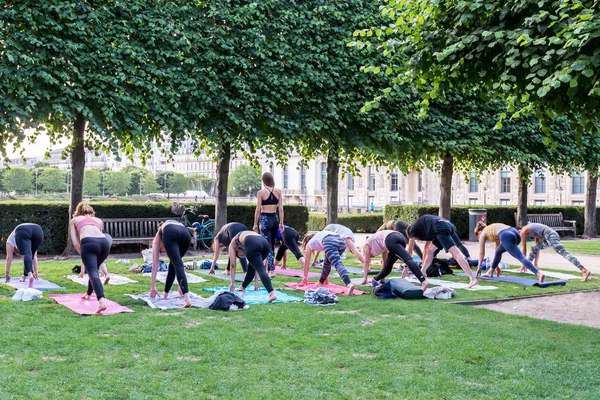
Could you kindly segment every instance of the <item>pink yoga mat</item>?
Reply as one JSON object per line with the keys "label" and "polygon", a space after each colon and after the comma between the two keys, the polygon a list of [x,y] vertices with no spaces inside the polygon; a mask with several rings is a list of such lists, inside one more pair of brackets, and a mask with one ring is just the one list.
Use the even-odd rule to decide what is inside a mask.
{"label": "pink yoga mat", "polygon": [[[309,289],[317,290],[320,286],[316,283],[312,282],[307,285],[302,285],[299,283],[285,283],[285,287],[286,286],[293,289],[305,291]],[[338,295],[336,294],[346,295],[347,287],[331,283],[323,286],[328,289],[330,293]],[[355,289],[353,293],[357,295],[366,294],[369,293]]]}
{"label": "pink yoga mat", "polygon": [[[47,297],[54,299],[57,303],[62,305],[81,315],[90,315],[94,314],[97,308],[98,304],[95,294],[91,296],[90,300],[85,300],[81,298],[84,294],[51,294]],[[105,302],[107,309],[100,314],[103,315],[109,315],[124,312],[134,312],[134,311],[115,302],[106,299]]]}
{"label": "pink yoga mat", "polygon": [[[285,269],[279,268],[281,267],[276,267],[276,270],[275,268],[276,273],[282,275],[295,277],[299,277],[303,278],[304,274],[303,270],[289,269],[290,268]],[[309,271],[308,274],[308,278],[318,278],[322,275],[319,273]]]}

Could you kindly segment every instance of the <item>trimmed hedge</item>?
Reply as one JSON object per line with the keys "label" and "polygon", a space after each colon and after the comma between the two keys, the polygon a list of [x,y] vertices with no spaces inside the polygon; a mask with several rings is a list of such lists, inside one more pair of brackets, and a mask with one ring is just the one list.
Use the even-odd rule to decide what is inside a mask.
{"label": "trimmed hedge", "polygon": [[[371,233],[376,232],[383,222],[383,213],[373,213],[371,214],[338,214],[338,223],[347,227],[356,233]],[[308,227],[308,231],[319,231],[324,229],[326,225],[326,215],[322,214],[309,214]]]}
{"label": "trimmed hedge", "polygon": [[[514,226],[515,222],[514,214],[517,210],[516,206],[491,206],[478,205],[476,206],[454,206],[451,210],[451,220],[457,227],[458,235],[462,238],[468,238],[469,234],[469,209],[487,209],[487,223],[503,223],[507,225]],[[435,206],[405,205],[386,205],[384,213],[384,220],[399,219],[408,223],[412,223],[421,216],[427,214],[437,215],[439,208]],[[584,220],[584,206],[528,206],[528,213],[535,214],[549,214],[562,212],[564,219],[577,221],[577,232],[579,235],[583,234]],[[600,213],[597,217],[598,224],[600,224]]]}
{"label": "trimmed hedge", "polygon": [[[13,201],[11,202],[0,202],[0,246],[5,249],[6,241],[11,232],[18,224],[26,222],[35,223],[41,226],[44,231],[45,239],[38,250],[39,254],[59,254],[64,250],[68,235],[67,229],[69,220],[68,209],[68,202],[29,202]],[[99,218],[135,218],[166,217],[175,218],[171,211],[171,203],[160,203],[102,202],[96,203],[91,203]],[[285,215],[284,222],[298,230],[302,235],[307,231],[308,211],[306,207],[297,205],[284,205],[284,211]],[[228,220],[244,223],[250,228],[252,227],[256,205],[252,203],[240,204],[228,204]],[[201,203],[185,202],[184,206],[192,206],[196,208],[197,214],[205,214],[214,219],[215,207],[214,203]],[[199,219],[189,216],[190,223]]]}

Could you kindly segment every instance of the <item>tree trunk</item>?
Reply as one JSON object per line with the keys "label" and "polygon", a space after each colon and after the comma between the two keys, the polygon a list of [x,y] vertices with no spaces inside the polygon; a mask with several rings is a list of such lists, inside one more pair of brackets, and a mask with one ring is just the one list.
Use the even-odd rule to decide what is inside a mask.
{"label": "tree trunk", "polygon": [[517,225],[522,227],[528,224],[527,215],[527,210],[528,188],[529,178],[530,172],[527,168],[523,166],[519,166],[518,170],[519,178],[518,196],[517,211]]}
{"label": "tree trunk", "polygon": [[439,216],[444,218],[450,220],[451,216],[451,204],[452,188],[453,166],[453,156],[448,153],[444,157],[441,171],[440,192],[440,199]]}
{"label": "tree trunk", "polygon": [[231,151],[231,147],[229,143],[225,142],[222,146],[219,156],[216,173],[217,177],[216,186],[215,224],[215,232],[219,231],[223,225],[227,224],[227,191],[230,165]]}
{"label": "tree trunk", "polygon": [[585,208],[584,213],[585,217],[584,224],[584,230],[583,235],[587,238],[597,237],[597,221],[596,212],[597,190],[598,180],[597,171],[588,172],[588,177],[586,191]]}
{"label": "tree trunk", "polygon": [[326,178],[327,188],[327,224],[336,224],[338,220],[338,197],[339,175],[339,161],[337,158],[337,147],[333,146],[328,153],[327,166],[327,174]]}
{"label": "tree trunk", "polygon": [[[85,162],[84,134],[87,121],[80,112],[74,124],[74,129],[72,141],[71,158],[71,179],[69,213],[69,219],[71,218],[78,204],[82,201],[83,187],[83,182]],[[71,238],[69,233],[67,247],[65,251],[65,255],[70,255],[74,253]]]}

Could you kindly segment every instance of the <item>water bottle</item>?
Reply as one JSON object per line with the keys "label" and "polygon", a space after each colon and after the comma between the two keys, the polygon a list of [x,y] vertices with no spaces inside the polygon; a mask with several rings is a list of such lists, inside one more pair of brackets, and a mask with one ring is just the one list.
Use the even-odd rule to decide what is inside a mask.
{"label": "water bottle", "polygon": [[192,266],[192,270],[196,270],[197,266],[196,258],[193,258]]}
{"label": "water bottle", "polygon": [[489,265],[489,257],[486,257],[483,261],[481,266],[481,270],[484,271],[486,271],[488,269]]}

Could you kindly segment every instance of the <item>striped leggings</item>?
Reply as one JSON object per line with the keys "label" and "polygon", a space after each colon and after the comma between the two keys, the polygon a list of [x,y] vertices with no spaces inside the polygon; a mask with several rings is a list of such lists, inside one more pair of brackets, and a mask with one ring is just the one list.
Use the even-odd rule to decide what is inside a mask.
{"label": "striped leggings", "polygon": [[532,247],[528,257],[529,260],[534,260],[538,252],[546,248],[551,247],[559,254],[569,261],[576,267],[581,270],[583,266],[571,253],[564,248],[560,242],[560,237],[557,232],[550,228],[546,228],[543,233],[543,237],[540,243],[537,244]]}
{"label": "striped leggings", "polygon": [[325,259],[322,270],[321,276],[319,280],[320,283],[324,283],[331,271],[331,266],[333,265],[344,282],[347,285],[351,283],[348,273],[341,261],[340,255],[346,250],[346,243],[344,239],[336,235],[328,235],[323,239],[322,243],[325,255]]}

